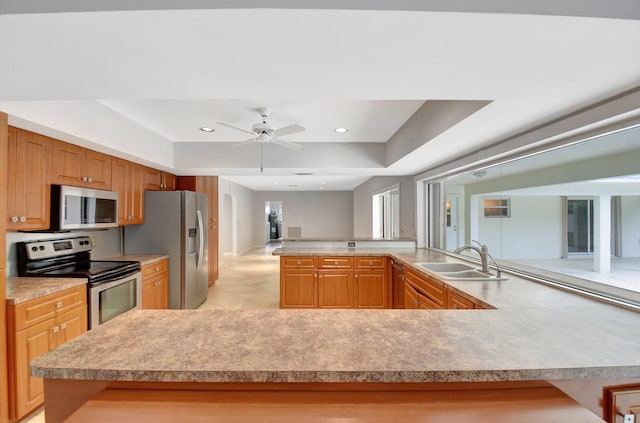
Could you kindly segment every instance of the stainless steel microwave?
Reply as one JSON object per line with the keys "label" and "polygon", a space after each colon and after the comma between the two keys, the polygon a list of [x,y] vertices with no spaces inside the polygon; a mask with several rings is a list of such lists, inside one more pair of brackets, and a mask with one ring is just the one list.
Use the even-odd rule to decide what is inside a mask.
{"label": "stainless steel microwave", "polygon": [[119,194],[115,192],[60,185],[51,185],[51,230],[56,231],[63,230],[96,229],[118,227],[118,210]]}

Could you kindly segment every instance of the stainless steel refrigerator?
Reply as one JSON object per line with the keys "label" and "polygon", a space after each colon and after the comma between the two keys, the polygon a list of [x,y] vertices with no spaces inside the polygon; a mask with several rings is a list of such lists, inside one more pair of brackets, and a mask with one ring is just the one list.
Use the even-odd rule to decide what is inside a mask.
{"label": "stainless steel refrigerator", "polygon": [[144,223],[140,225],[130,225],[125,227],[124,236],[124,248],[126,254],[169,254],[169,309],[195,309],[206,300],[208,291],[208,241],[207,237],[208,205],[207,195],[190,191],[146,191],[144,202]]}

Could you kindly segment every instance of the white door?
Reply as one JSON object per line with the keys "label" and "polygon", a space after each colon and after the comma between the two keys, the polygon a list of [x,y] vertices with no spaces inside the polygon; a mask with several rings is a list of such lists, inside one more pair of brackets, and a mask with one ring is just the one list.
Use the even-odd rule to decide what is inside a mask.
{"label": "white door", "polygon": [[445,219],[446,233],[446,250],[453,250],[459,246],[458,235],[458,195],[448,195],[446,203]]}

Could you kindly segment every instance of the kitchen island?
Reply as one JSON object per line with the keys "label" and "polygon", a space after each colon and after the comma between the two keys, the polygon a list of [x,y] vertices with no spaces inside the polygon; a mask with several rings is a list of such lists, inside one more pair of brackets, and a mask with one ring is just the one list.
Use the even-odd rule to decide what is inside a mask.
{"label": "kitchen island", "polygon": [[[597,421],[601,421],[546,382],[561,380],[640,379],[640,314],[540,285],[509,277],[502,285],[457,287],[498,308],[489,310],[141,310],[127,313],[31,362],[33,374],[45,378],[45,401],[47,422],[61,421],[78,408],[78,414],[101,408],[130,410],[132,398],[140,397],[143,404],[166,403],[176,391],[198,403],[215,404],[206,392],[229,395],[233,392],[260,391],[256,399],[281,404],[306,393],[302,403],[326,400],[334,404],[342,398],[353,398],[350,410],[363,410],[358,405],[372,396],[366,393],[374,390],[383,404],[405,404],[398,396],[411,399],[413,405],[446,402],[461,413],[469,407],[492,407],[476,403],[473,398],[490,398],[495,409],[520,411],[516,420],[513,414],[504,416],[504,421],[545,421],[539,414],[528,419],[526,410],[562,412],[545,402],[509,403],[511,395],[521,398],[544,392],[543,397],[586,412]],[[405,262],[444,259],[437,253],[421,250],[394,255]],[[488,421],[501,421],[495,414]],[[509,307],[509,298],[513,296],[515,304]],[[260,395],[278,396],[267,400]],[[149,403],[142,397],[157,398]]]}

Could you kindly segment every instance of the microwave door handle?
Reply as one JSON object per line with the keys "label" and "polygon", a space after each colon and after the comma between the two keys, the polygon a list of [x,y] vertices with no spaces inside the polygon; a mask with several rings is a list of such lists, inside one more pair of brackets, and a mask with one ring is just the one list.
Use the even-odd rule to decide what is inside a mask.
{"label": "microwave door handle", "polygon": [[197,254],[197,268],[200,269],[203,258],[204,248],[203,225],[203,221],[201,211],[197,210],[198,235],[199,241],[199,246]]}

